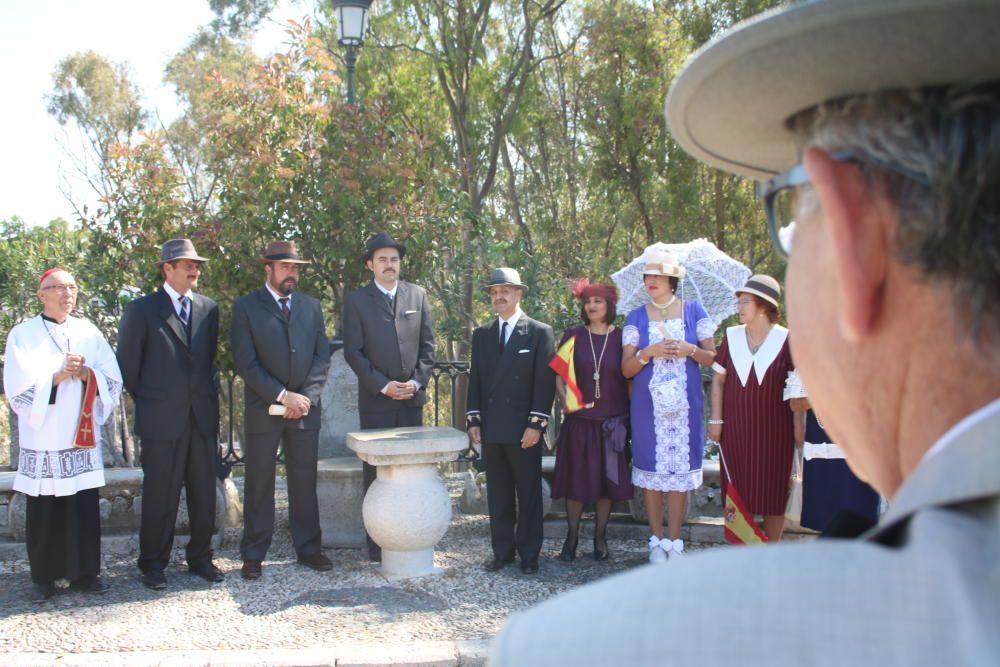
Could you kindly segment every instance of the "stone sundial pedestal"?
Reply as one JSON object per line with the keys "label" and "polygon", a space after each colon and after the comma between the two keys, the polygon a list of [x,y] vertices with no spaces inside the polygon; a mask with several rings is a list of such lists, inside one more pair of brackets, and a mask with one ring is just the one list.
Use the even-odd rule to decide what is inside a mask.
{"label": "stone sundial pedestal", "polygon": [[347,433],[346,445],[363,461],[377,467],[377,477],[364,498],[362,512],[365,528],[374,541],[382,548],[382,573],[387,579],[394,580],[440,573],[441,569],[433,566],[434,547],[446,533],[452,515],[451,500],[438,468],[439,463],[456,460],[458,454],[468,447],[468,438],[464,432],[448,427],[407,427],[403,428],[369,430]]}

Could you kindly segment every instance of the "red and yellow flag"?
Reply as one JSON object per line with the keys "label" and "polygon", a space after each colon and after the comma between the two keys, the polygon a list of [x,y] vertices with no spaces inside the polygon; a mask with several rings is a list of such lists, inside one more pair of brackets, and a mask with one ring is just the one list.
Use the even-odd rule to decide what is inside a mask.
{"label": "red and yellow flag", "polygon": [[582,392],[576,381],[574,358],[575,342],[576,337],[572,336],[560,347],[556,354],[550,361],[548,365],[553,371],[563,379],[567,387],[565,413],[571,413],[586,408],[593,407],[593,403],[585,404]]}
{"label": "red and yellow flag", "polygon": [[726,541],[732,544],[762,544],[768,541],[767,537],[758,526],[748,511],[731,478],[727,482],[724,512],[724,534]]}

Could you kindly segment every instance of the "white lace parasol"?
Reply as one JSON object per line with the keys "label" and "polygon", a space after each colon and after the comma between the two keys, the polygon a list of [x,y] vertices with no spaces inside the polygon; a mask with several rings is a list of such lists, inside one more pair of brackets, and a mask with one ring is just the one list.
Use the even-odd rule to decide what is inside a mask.
{"label": "white lace parasol", "polygon": [[743,286],[751,275],[750,269],[721,251],[712,243],[704,239],[698,239],[688,243],[678,244],[655,243],[622,269],[611,276],[619,291],[618,312],[626,313],[650,301],[643,282],[646,252],[657,250],[666,251],[675,255],[686,270],[685,277],[680,281],[678,296],[683,299],[700,301],[716,326],[735,312],[737,308],[735,290]]}

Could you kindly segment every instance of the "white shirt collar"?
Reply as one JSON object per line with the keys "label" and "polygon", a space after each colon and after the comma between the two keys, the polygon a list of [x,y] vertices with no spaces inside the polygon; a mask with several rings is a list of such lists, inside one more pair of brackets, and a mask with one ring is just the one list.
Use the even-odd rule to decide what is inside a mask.
{"label": "white shirt collar", "polygon": [[939,454],[978,423],[1000,412],[1000,397],[969,414],[943,434],[934,445],[926,451],[921,459],[921,463]]}
{"label": "white shirt collar", "polygon": [[505,322],[508,324],[508,337],[510,331],[512,331],[520,317],[523,315],[523,310],[522,312],[519,306],[517,306],[513,314],[509,318],[505,320],[504,318],[498,316],[498,326],[502,326],[502,323]]}
{"label": "white shirt collar", "polygon": [[745,331],[745,324],[727,328],[727,338],[730,356],[742,386],[746,386],[751,368],[753,368],[759,384],[763,383],[765,374],[780,352],[788,334],[788,330],[780,325],[774,324],[756,354],[751,354]]}
{"label": "white shirt collar", "polygon": [[373,279],[373,282],[380,292],[394,299],[399,286],[399,281],[397,280],[392,290],[386,290],[378,281]]}
{"label": "white shirt collar", "polygon": [[190,300],[192,291],[190,289],[183,295],[178,292],[168,283],[164,281],[163,286],[164,289],[171,298],[173,302],[177,302],[181,296],[187,296]]}
{"label": "white shirt collar", "polygon": [[265,287],[279,306],[280,308],[280,299],[287,298],[288,300],[287,304],[290,308],[291,304],[291,300],[292,294],[285,296],[280,295],[276,291],[272,289],[268,283],[265,283]]}

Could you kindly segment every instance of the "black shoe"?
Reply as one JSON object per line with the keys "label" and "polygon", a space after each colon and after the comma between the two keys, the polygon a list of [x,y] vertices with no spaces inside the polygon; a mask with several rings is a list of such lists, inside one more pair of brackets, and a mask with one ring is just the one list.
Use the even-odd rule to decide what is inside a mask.
{"label": "black shoe", "polygon": [[298,557],[298,563],[306,566],[314,570],[322,572],[331,570],[333,566],[331,560],[321,553],[317,553],[311,555]]}
{"label": "black shoe", "polygon": [[242,564],[241,571],[242,576],[244,579],[251,580],[259,579],[262,575],[262,560],[245,559]]}
{"label": "black shoe", "polygon": [[81,578],[71,583],[70,588],[76,591],[95,594],[102,594],[106,593],[111,589],[110,585],[104,582],[98,576],[90,575]]}
{"label": "black shoe", "polygon": [[33,584],[31,600],[36,603],[46,603],[55,594],[56,590],[53,583],[43,584]]}
{"label": "black shoe", "polygon": [[609,552],[606,541],[605,539],[599,539],[595,537],[594,542],[594,546],[593,557],[596,562],[604,561],[609,559]]}
{"label": "black shoe", "polygon": [[521,569],[524,574],[533,574],[538,572],[539,568],[538,561],[536,560],[522,560],[521,565]]}
{"label": "black shoe", "polygon": [[494,558],[484,564],[484,569],[489,572],[495,572],[500,570],[514,562],[513,556],[505,559]]}
{"label": "black shoe", "polygon": [[225,577],[224,573],[219,569],[210,561],[207,561],[188,566],[189,572],[198,576],[211,583],[217,583],[223,581]]}
{"label": "black shoe", "polygon": [[577,537],[575,534],[572,538],[572,543],[570,536],[567,536],[562,547],[559,557],[563,562],[570,562],[574,561],[576,557],[577,541]]}
{"label": "black shoe", "polygon": [[141,581],[143,585],[152,590],[161,590],[167,588],[167,581],[164,574],[161,570],[150,570],[152,571],[143,572],[141,576]]}

